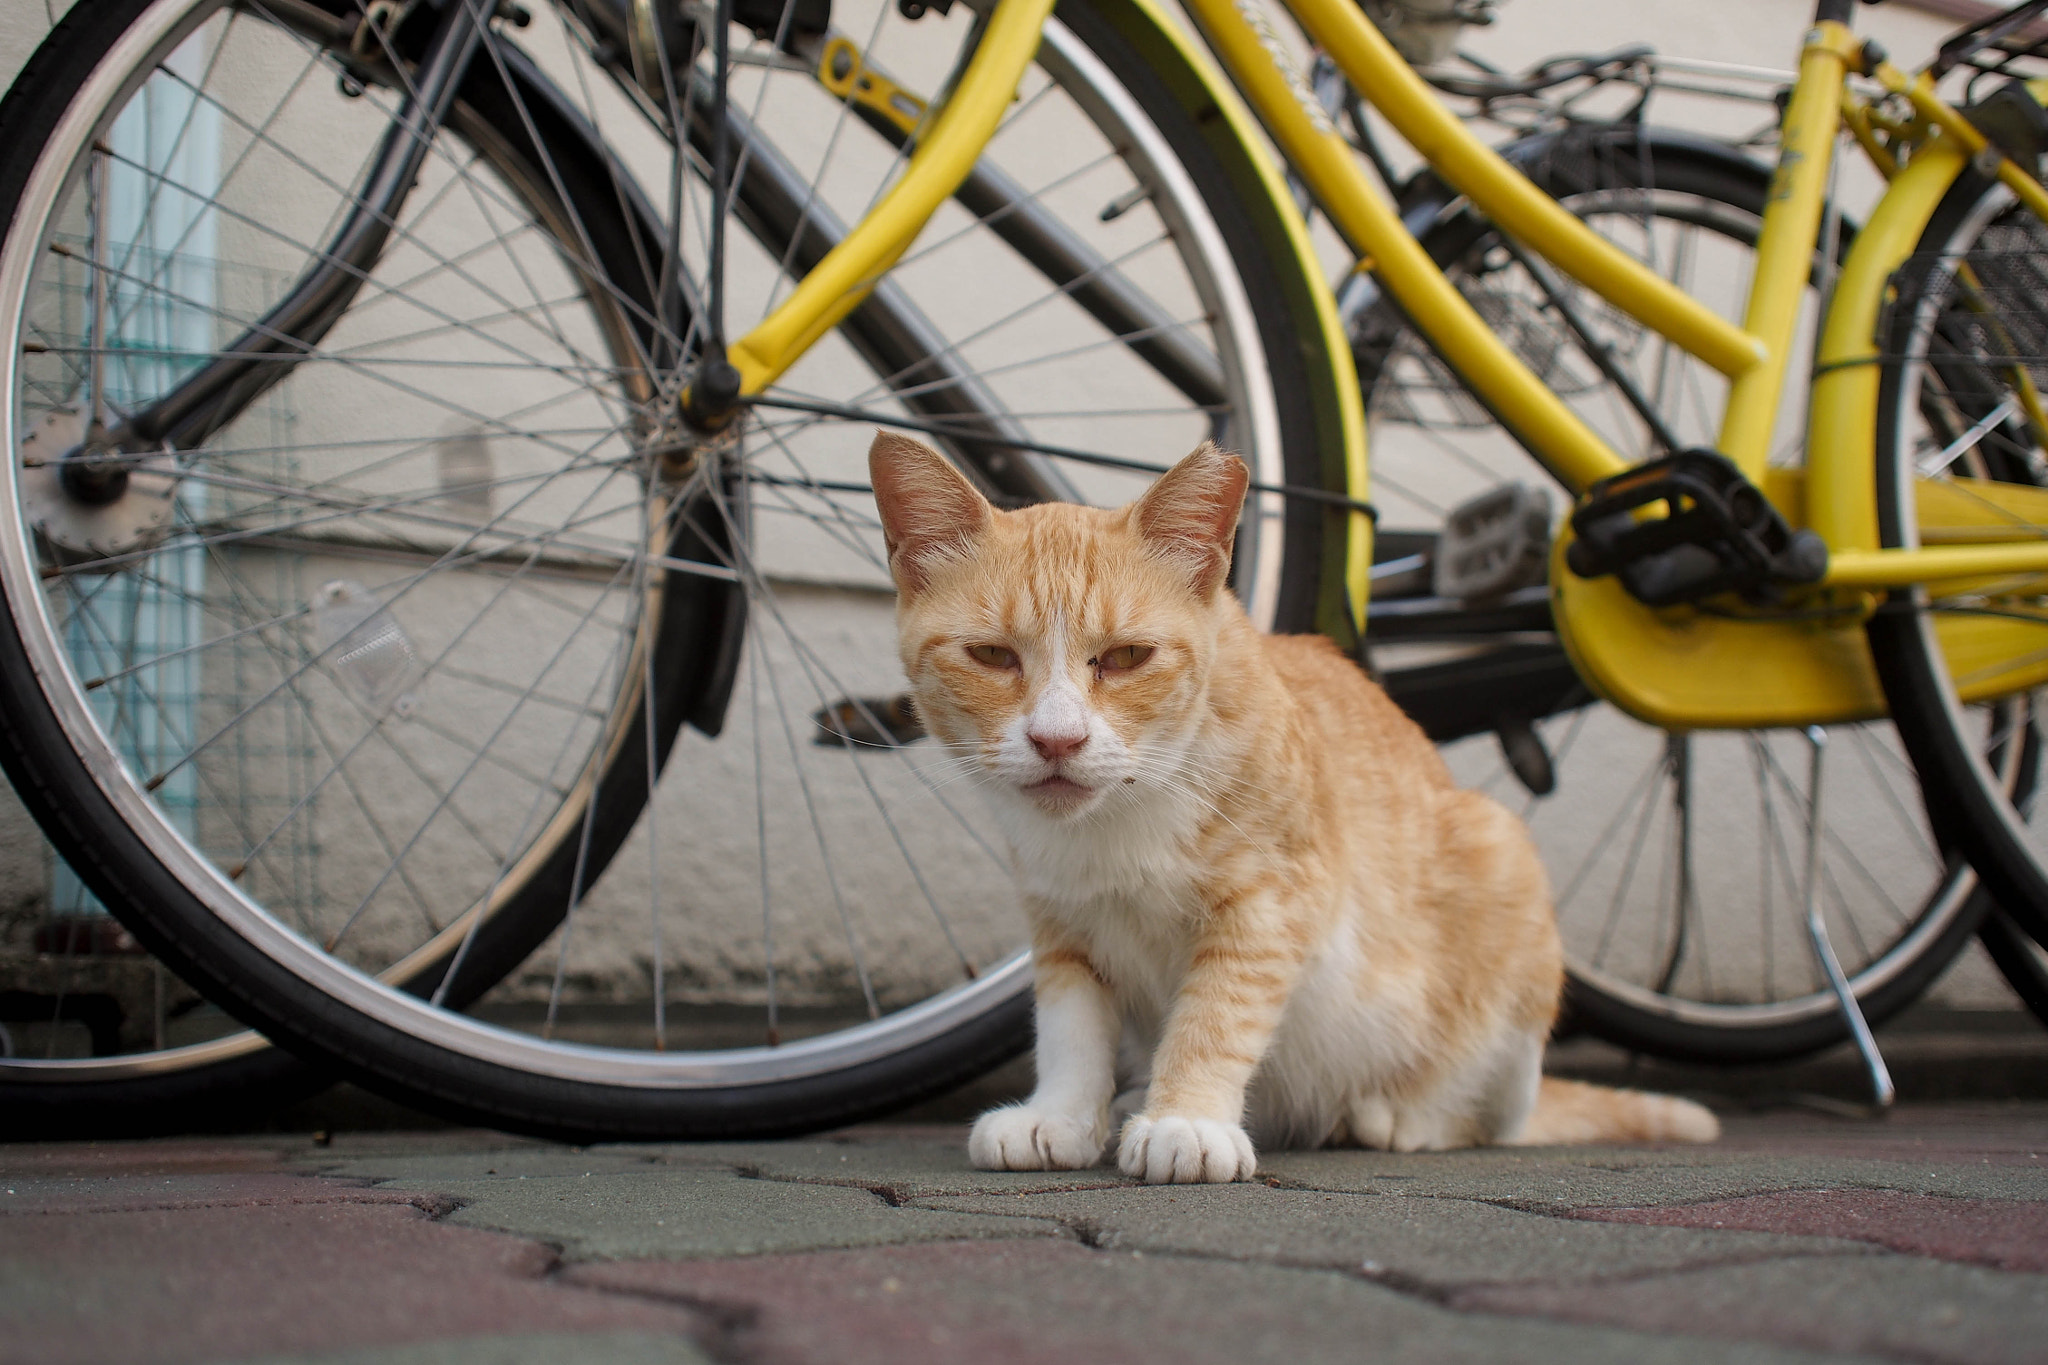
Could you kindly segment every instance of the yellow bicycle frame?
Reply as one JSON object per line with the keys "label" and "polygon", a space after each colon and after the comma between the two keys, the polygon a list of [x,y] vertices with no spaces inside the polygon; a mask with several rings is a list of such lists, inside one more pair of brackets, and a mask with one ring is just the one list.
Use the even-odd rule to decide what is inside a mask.
{"label": "yellow bicycle frame", "polygon": [[[1873,480],[1878,367],[1872,335],[1889,278],[1913,249],[1936,204],[1986,139],[1921,83],[1880,66],[1879,79],[1908,97],[1941,134],[1919,152],[1862,232],[1835,290],[1817,363],[1804,474],[1768,469],[1769,442],[1793,353],[1799,304],[1807,290],[1850,69],[1860,69],[1862,48],[1846,25],[1824,21],[1809,30],[1782,129],[1780,159],[1760,230],[1749,307],[1737,328],[1597,235],[1470,134],[1350,0],[1285,0],[1307,33],[1437,172],[1523,245],[1732,380],[1718,447],[1797,525],[1810,519],[1832,552],[1819,607],[1792,619],[1732,619],[1684,609],[1656,611],[1632,599],[1613,577],[1584,581],[1564,567],[1561,539],[1551,575],[1554,619],[1581,675],[1618,706],[1672,730],[1810,724],[1876,717],[1886,709],[1862,635],[1874,588],[2048,571],[2048,541],[2012,536],[1991,513],[1953,504],[1944,508],[1973,543],[1879,550]],[[1189,8],[1283,151],[1338,228],[1434,346],[1525,446],[1576,491],[1627,465],[1494,335],[1382,201],[1253,0],[1186,0]],[[1943,619],[1937,626],[1966,699],[2048,681],[2036,625],[1984,617]],[[2039,212],[2048,207],[2041,185],[2002,157],[1999,176]],[[2007,503],[2028,491],[1998,486]]]}
{"label": "yellow bicycle frame", "polygon": [[1039,36],[1055,0],[999,0],[977,48],[950,99],[912,155],[901,179],[804,279],[784,303],[728,348],[728,358],[741,375],[741,394],[751,396],[764,390],[813,344],[854,310],[907,248],[937,208],[959,188],[996,129],[1038,47]]}
{"label": "yellow bicycle frame", "polygon": [[[997,0],[972,58],[941,113],[918,140],[904,175],[804,279],[788,299],[728,348],[728,358],[740,374],[743,397],[762,393],[822,335],[846,317],[908,248],[935,210],[960,187],[999,123],[1035,53],[1055,0]],[[1324,348],[1332,357],[1349,355],[1333,301],[1323,284],[1309,237],[1277,173],[1262,165],[1265,192],[1277,209],[1295,265],[1314,286],[1314,305]],[[1254,139],[1250,119],[1227,87],[1152,0],[1126,0],[1160,36],[1168,40],[1204,87],[1224,121],[1249,145]],[[1363,411],[1354,373],[1347,363],[1335,377],[1336,420],[1343,434],[1340,464],[1349,494],[1362,503],[1368,499]],[[1341,560],[1349,630],[1362,633],[1369,590],[1373,528],[1369,516],[1354,511],[1345,517]]]}
{"label": "yellow bicycle frame", "polygon": [[[1731,380],[1719,447],[1795,524],[1811,524],[1831,549],[1818,609],[1795,619],[1741,619],[1643,607],[1613,579],[1581,580],[1557,563],[1550,578],[1559,632],[1582,675],[1612,701],[1646,720],[1674,729],[1823,723],[1883,714],[1861,629],[1875,589],[2048,572],[2048,540],[2001,538],[1995,516],[1958,513],[1967,543],[1878,549],[1873,464],[1878,367],[1872,336],[1889,278],[1915,246],[1938,201],[1973,157],[1998,156],[1975,129],[1919,82],[1880,64],[1871,71],[1939,132],[1918,151],[1857,237],[1823,324],[1803,474],[1767,468],[1768,446],[1792,356],[1799,303],[1806,291],[1851,70],[1862,70],[1861,47],[1845,24],[1821,22],[1809,30],[1782,130],[1780,159],[1761,227],[1749,308],[1737,327],[1599,236],[1470,133],[1350,0],[1285,0],[1306,32],[1437,171],[1519,242]],[[1273,138],[1335,225],[1418,327],[1525,446],[1576,491],[1628,466],[1484,324],[1384,201],[1290,59],[1257,0],[1185,0],[1186,6]],[[767,319],[729,348],[745,394],[759,393],[856,305],[966,177],[1030,63],[1054,0],[998,0],[967,70],[917,148],[902,179]],[[2048,681],[2048,659],[2026,658],[2022,623],[1970,617],[1938,625],[1953,662],[1976,663],[1966,698]],[[1371,531],[1354,516],[1347,570],[1354,604],[1362,605]],[[2048,191],[2002,156],[1998,176],[2048,219]],[[2000,485],[1996,496],[2030,503],[2005,509],[2048,524],[2048,495]],[[1363,430],[1344,457],[1353,496],[1364,497]],[[1218,104],[1234,119],[1237,106],[1221,90]]]}

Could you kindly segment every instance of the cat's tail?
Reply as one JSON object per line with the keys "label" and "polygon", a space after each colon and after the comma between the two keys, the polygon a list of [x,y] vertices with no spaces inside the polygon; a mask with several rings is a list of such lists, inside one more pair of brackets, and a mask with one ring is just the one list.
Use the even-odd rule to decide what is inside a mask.
{"label": "cat's tail", "polygon": [[1541,1081],[1536,1103],[1515,1145],[1555,1145],[1606,1142],[1675,1141],[1710,1142],[1718,1138],[1721,1128],[1714,1114],[1699,1104],[1672,1096],[1601,1086],[1546,1076]]}

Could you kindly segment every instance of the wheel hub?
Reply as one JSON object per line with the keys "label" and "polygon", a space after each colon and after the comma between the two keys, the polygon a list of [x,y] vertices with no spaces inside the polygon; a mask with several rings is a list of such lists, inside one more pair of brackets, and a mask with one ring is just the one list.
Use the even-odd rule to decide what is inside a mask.
{"label": "wheel hub", "polygon": [[60,409],[46,415],[20,443],[21,496],[26,519],[52,548],[68,559],[108,558],[147,548],[161,539],[170,521],[177,482],[175,461],[168,453],[134,457],[92,443],[82,414]]}

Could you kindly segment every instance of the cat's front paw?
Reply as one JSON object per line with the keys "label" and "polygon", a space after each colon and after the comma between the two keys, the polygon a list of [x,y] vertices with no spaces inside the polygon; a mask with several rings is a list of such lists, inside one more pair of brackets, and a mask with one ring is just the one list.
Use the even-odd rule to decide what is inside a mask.
{"label": "cat's front paw", "polygon": [[979,1118],[972,1129],[969,1145],[970,1160],[976,1168],[994,1170],[1055,1170],[1084,1169],[1100,1162],[1106,1137],[1101,1124],[1020,1106],[992,1110]]}
{"label": "cat's front paw", "polygon": [[1121,1133],[1118,1163],[1125,1175],[1152,1183],[1222,1183],[1252,1178],[1257,1160],[1249,1138],[1241,1126],[1215,1120],[1169,1116],[1156,1119],[1137,1115],[1128,1120]]}

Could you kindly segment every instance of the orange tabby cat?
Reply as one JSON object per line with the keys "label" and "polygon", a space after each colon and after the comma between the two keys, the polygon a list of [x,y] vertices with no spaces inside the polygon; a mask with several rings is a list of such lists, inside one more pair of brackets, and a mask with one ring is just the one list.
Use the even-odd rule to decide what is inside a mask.
{"label": "orange tabby cat", "polygon": [[969,1155],[984,1169],[1082,1168],[1098,1162],[1109,1139],[1120,1041],[1143,1104],[1122,1126],[1116,1158],[1123,1171],[1151,1182],[1244,1180],[1255,1171],[1254,1143],[1435,1149],[1478,1144],[1715,1138],[1714,1116],[1688,1101],[1541,1078],[1542,1049],[1559,1005],[1562,955],[1542,866],[1521,823],[1487,796],[1459,790],[1423,732],[1326,639],[1259,635],[1224,582],[1248,473],[1242,461],[1203,445],[1128,507],[1112,511],[1057,504],[998,512],[936,451],[885,432],[871,446],[871,472],[899,597],[900,652],[921,717],[937,738],[978,755],[1013,861],[1034,941],[1037,1088],[1027,1102],[986,1113],[973,1128]]}

